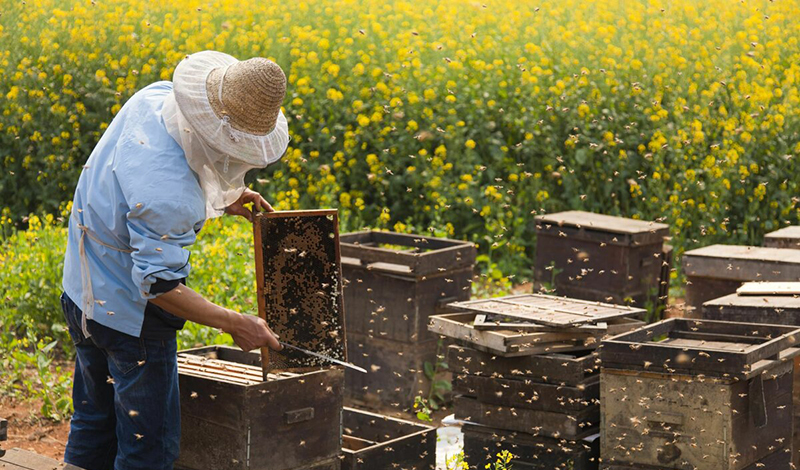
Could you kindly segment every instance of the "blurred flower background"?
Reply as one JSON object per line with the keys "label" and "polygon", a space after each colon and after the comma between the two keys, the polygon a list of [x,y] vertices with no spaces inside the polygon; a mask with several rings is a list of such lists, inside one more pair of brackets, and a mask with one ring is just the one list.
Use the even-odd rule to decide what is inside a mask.
{"label": "blurred flower background", "polygon": [[[277,209],[336,207],[341,211],[342,231],[371,227],[468,239],[480,245],[482,272],[501,286],[529,276],[534,252],[533,215],[574,208],[670,223],[677,257],[687,248],[714,243],[758,243],[765,232],[797,221],[800,174],[794,157],[800,150],[800,21],[800,0],[697,1],[595,0],[385,2],[377,0],[262,1],[18,0],[4,2],[0,22],[0,199],[2,238],[0,249],[0,323],[6,349],[37,324],[32,342],[64,338],[57,301],[65,216],[81,168],[108,123],[135,91],[156,80],[169,80],[176,64],[187,54],[204,49],[222,50],[239,58],[266,56],[284,67],[290,84],[284,107],[293,140],[283,161],[250,177],[253,188],[264,193]],[[207,225],[194,251],[191,284],[217,301],[241,310],[253,310],[251,234],[247,223],[220,220]],[[185,344],[227,340],[206,328],[191,328],[181,334]]]}

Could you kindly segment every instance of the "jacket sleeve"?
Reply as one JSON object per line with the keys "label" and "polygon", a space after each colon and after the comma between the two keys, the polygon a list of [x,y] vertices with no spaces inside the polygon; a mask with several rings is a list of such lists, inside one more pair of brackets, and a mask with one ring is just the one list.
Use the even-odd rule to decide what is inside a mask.
{"label": "jacket sleeve", "polygon": [[186,248],[194,243],[196,239],[195,226],[199,223],[197,211],[187,204],[177,200],[159,199],[134,204],[127,216],[127,223],[132,251],[133,266],[131,275],[143,298],[152,299],[162,292],[151,292],[151,287],[157,280],[174,281],[188,277],[191,268],[189,263],[190,253]]}

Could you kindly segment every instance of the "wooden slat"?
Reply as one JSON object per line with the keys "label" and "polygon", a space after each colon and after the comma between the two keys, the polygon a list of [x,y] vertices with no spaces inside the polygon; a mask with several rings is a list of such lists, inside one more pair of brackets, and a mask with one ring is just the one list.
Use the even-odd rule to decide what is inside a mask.
{"label": "wooden slat", "polygon": [[25,450],[14,448],[7,451],[3,457],[0,457],[0,469],[5,470],[83,470],[71,464],[66,464],[50,458]]}

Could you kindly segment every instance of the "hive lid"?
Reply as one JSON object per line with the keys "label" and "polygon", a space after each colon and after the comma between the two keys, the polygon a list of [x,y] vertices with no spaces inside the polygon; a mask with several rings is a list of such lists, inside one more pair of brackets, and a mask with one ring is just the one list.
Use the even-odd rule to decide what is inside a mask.
{"label": "hive lid", "polygon": [[795,281],[800,280],[800,250],[752,246],[717,244],[688,251],[683,254],[682,262],[685,275],[692,276],[747,281],[761,280],[766,281]]}
{"label": "hive lid", "polygon": [[765,239],[770,239],[774,238],[779,239],[795,239],[800,240],[800,226],[788,226],[769,233],[765,235]]}
{"label": "hive lid", "polygon": [[[344,317],[338,232],[338,212],[334,210],[314,210],[310,211],[286,211],[257,214],[254,223],[257,289],[259,313],[282,341],[340,360],[346,360]],[[328,362],[285,349],[282,353],[270,352],[270,368],[277,369],[330,365]]]}
{"label": "hive lid", "polygon": [[800,295],[800,282],[747,282],[737,289],[736,293],[740,296],[796,296]]}
{"label": "hive lid", "polygon": [[595,323],[614,318],[626,317],[644,313],[643,309],[603,303],[539,294],[523,294],[487,299],[451,303],[447,305],[458,310],[495,315],[528,321],[535,324],[557,327],[567,327],[584,324]]}
{"label": "hive lid", "polygon": [[554,227],[568,227],[587,231],[600,232],[619,235],[618,239],[625,240],[637,244],[645,244],[661,242],[668,235],[669,225],[650,221],[646,221],[582,211],[567,211],[551,214],[536,216],[537,228],[541,229],[547,226]]}

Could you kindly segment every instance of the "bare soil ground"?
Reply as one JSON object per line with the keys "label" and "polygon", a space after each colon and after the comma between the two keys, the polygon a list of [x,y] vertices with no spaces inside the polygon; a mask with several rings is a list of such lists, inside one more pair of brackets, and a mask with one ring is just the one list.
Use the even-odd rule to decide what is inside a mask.
{"label": "bare soil ground", "polygon": [[62,460],[69,430],[69,421],[56,423],[51,420],[40,418],[39,413],[41,403],[32,400],[18,401],[5,397],[0,397],[0,417],[8,419],[8,441],[0,442],[0,448],[6,449],[13,448],[19,448],[35,452],[41,455]]}

